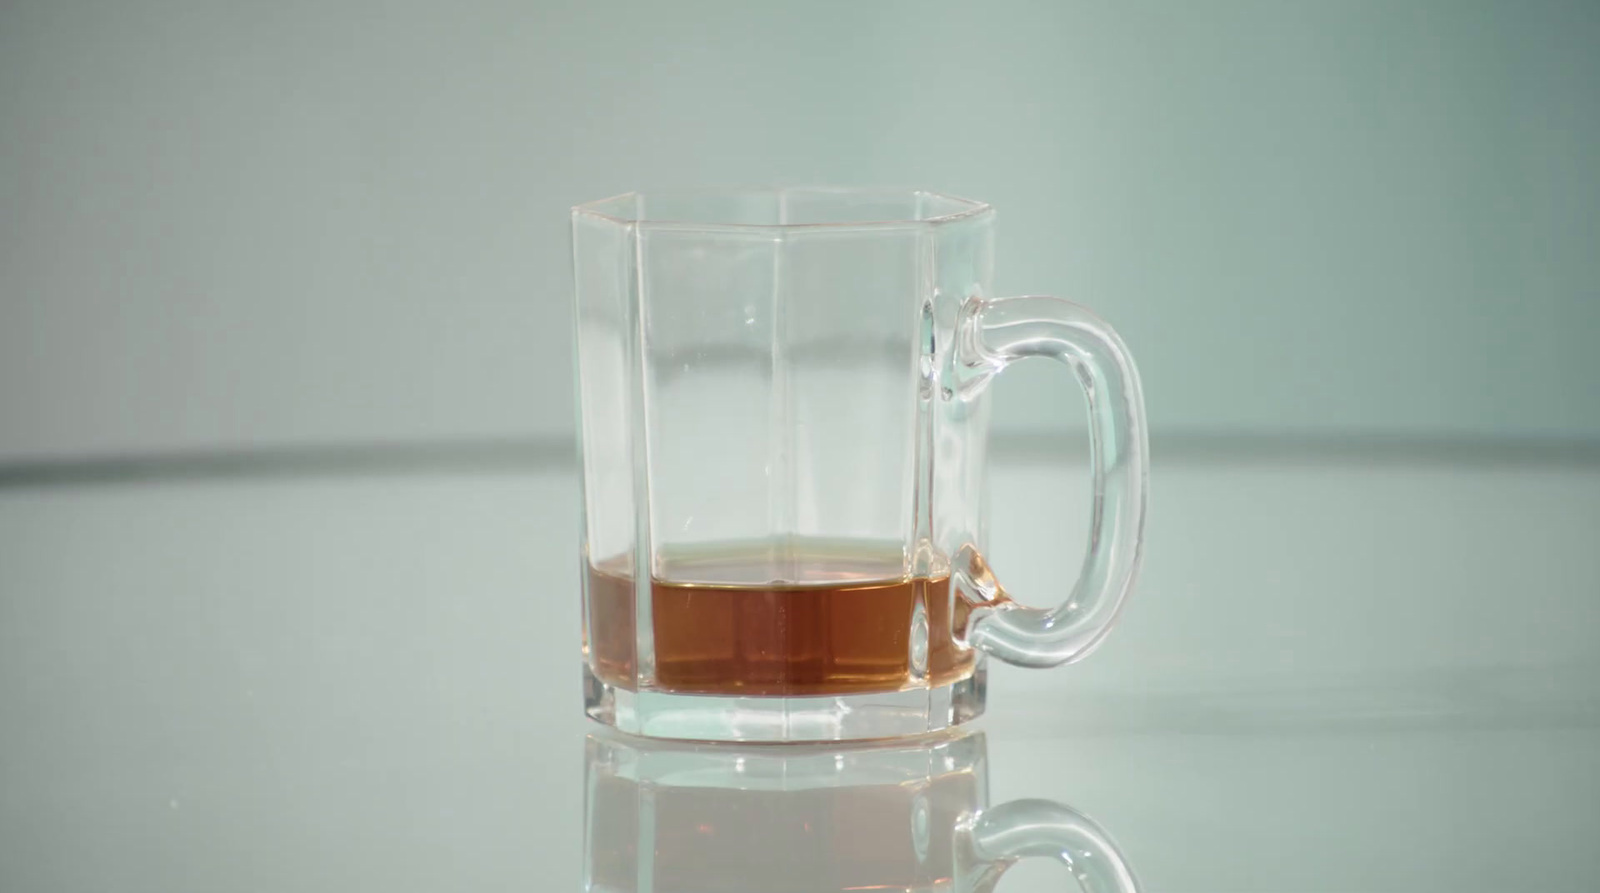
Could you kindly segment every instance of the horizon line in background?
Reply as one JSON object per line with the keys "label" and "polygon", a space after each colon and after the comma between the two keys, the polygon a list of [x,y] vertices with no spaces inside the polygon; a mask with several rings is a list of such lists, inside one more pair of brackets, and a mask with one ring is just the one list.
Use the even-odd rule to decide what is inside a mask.
{"label": "horizon line in background", "polygon": [[[576,447],[570,437],[507,438],[231,448],[103,456],[25,459],[0,462],[0,489],[170,481],[431,473],[494,473],[572,469],[576,464]],[[1195,433],[1152,436],[1152,464],[1158,468],[1164,462],[1225,466],[1244,464],[1369,464],[1389,466],[1600,468],[1600,440],[1502,437],[1457,437],[1362,434],[1328,435]],[[991,455],[994,460],[1025,463],[1087,460],[1088,447],[1085,435],[1003,433],[992,436]]]}

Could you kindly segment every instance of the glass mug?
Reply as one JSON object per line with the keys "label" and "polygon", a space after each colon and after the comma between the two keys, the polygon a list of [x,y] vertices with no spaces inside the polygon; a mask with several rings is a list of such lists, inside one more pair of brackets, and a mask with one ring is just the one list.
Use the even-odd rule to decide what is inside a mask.
{"label": "glass mug", "polygon": [[[585,708],[591,717],[632,733],[663,737],[781,741],[858,739],[921,733],[966,721],[984,710],[986,656],[1031,668],[1079,660],[1103,640],[1127,596],[1139,565],[1147,478],[1146,424],[1137,372],[1121,339],[1083,307],[1052,297],[992,298],[993,210],[985,204],[923,191],[774,189],[622,195],[573,208],[579,449],[582,457]],[[1072,369],[1088,396],[1093,487],[1089,546],[1077,582],[1054,608],[1029,607],[1010,598],[987,567],[984,476],[991,380],[1015,360],[1054,357]]]}
{"label": "glass mug", "polygon": [[587,739],[584,889],[596,893],[824,893],[828,891],[941,891],[967,893],[992,890],[1003,872],[1021,858],[1037,856],[1063,860],[1082,890],[1092,893],[1132,893],[1138,885],[1125,859],[1106,832],[1084,815],[1051,800],[1028,799],[988,808],[986,747],[983,734],[958,732],[911,744],[887,742],[843,748],[813,744],[784,748],[672,743],[604,734]]}

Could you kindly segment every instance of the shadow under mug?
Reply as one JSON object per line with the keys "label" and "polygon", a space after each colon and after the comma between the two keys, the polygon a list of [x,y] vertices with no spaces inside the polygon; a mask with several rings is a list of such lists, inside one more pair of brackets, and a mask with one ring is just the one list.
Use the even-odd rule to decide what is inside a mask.
{"label": "shadow under mug", "polygon": [[1132,870],[1110,837],[1089,818],[1062,804],[1036,798],[988,806],[986,745],[983,733],[950,733],[918,742],[884,742],[846,747],[811,745],[781,748],[664,742],[601,732],[587,740],[585,887],[594,893],[814,893],[873,890],[975,892],[991,890],[1007,867],[1026,856],[1060,859],[1086,893],[1124,893],[1138,889]]}
{"label": "shadow under mug", "polygon": [[[928,192],[856,189],[768,189],[622,195],[573,209],[579,435],[582,458],[585,697],[588,715],[626,731],[660,737],[781,741],[859,739],[926,733],[982,713],[986,657],[1037,668],[1078,660],[1103,640],[1124,602],[1139,565],[1145,504],[1147,452],[1143,400],[1132,357],[1114,331],[1090,311],[1058,298],[992,296],[993,210],[987,205]],[[986,472],[990,382],[1013,363],[1031,357],[1055,358],[1070,370],[1089,398],[1092,489],[1089,544],[1075,582],[1040,609],[1010,598],[987,565]]]}

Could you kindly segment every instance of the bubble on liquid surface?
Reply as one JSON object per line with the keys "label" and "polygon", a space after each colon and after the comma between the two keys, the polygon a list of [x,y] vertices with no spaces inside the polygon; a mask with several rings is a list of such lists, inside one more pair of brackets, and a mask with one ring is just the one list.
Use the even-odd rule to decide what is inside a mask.
{"label": "bubble on liquid surface", "polygon": [[928,857],[931,839],[931,828],[930,809],[928,804],[926,791],[919,791],[912,809],[911,829],[914,852],[918,862],[924,862]]}
{"label": "bubble on liquid surface", "polygon": [[911,677],[915,680],[921,680],[926,676],[929,653],[929,623],[924,602],[920,598],[916,601],[911,620],[909,642],[909,667]]}

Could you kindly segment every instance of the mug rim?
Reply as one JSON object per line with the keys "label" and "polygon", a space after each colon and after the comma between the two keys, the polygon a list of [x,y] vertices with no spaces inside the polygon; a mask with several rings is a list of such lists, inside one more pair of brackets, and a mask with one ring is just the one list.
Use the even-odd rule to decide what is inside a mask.
{"label": "mug rim", "polygon": [[[993,212],[991,204],[938,191],[918,188],[810,186],[766,186],[762,187],[698,187],[651,190],[634,190],[574,205],[571,210],[573,218],[588,217],[620,225],[669,229],[753,231],[762,232],[800,230],[872,229],[935,226],[984,216]],[[854,220],[756,222],[716,219],[711,215],[701,218],[691,215],[648,216],[643,206],[648,198],[684,200],[705,199],[769,198],[781,205],[792,196],[820,197],[839,200],[909,200],[914,203],[930,200],[952,204],[951,210],[926,216],[872,217]]]}

